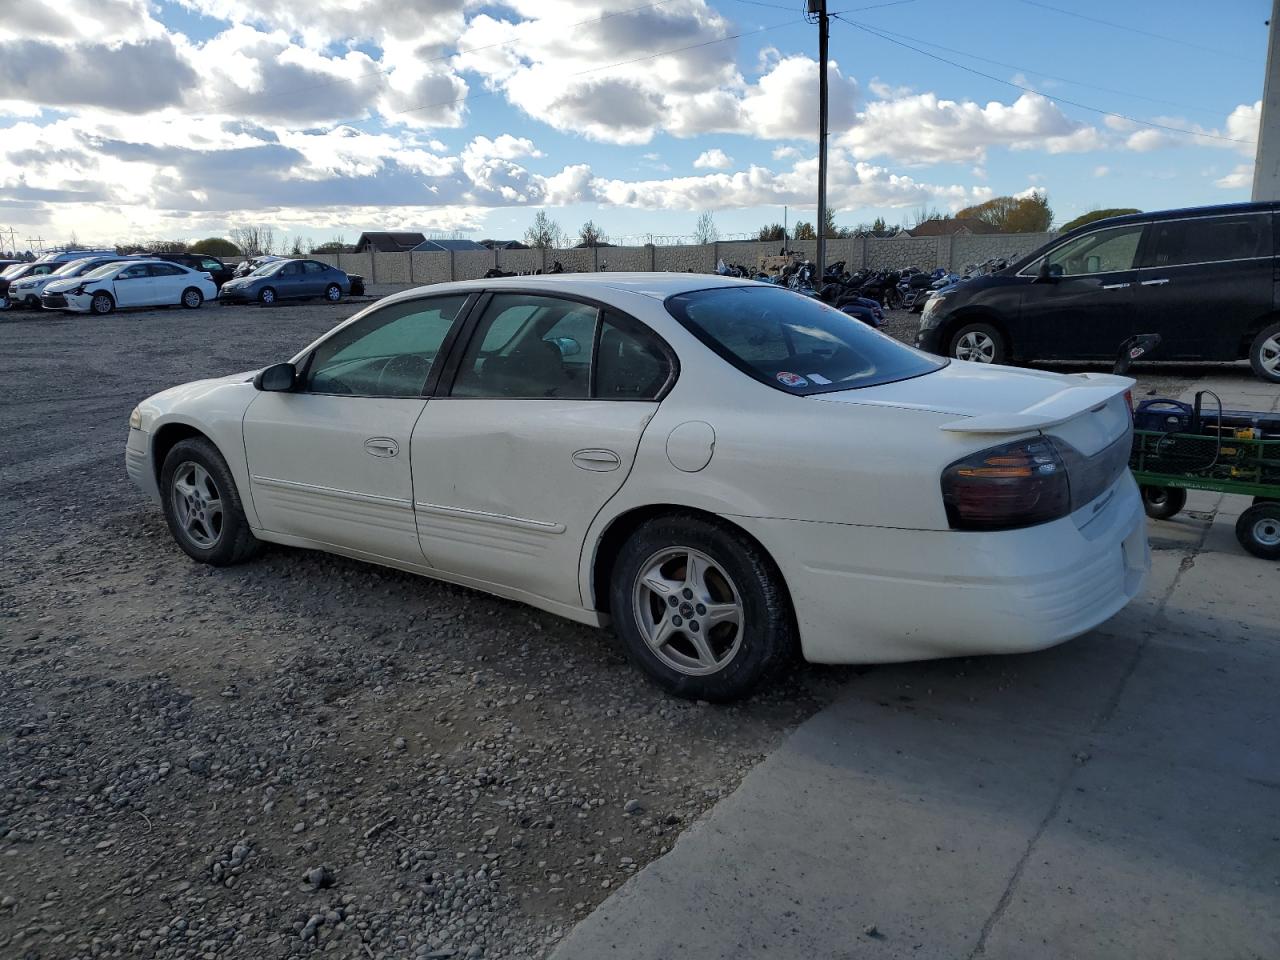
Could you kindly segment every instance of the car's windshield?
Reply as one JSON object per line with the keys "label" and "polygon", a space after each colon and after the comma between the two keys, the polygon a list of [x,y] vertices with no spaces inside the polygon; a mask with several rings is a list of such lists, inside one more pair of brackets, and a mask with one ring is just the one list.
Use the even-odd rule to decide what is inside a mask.
{"label": "car's windshield", "polygon": [[673,296],[665,300],[668,311],[706,345],[750,376],[785,392],[803,395],[871,386],[915,377],[938,370],[947,363],[904,345],[823,302],[768,284],[712,288]]}
{"label": "car's windshield", "polygon": [[86,280],[93,280],[103,278],[111,273],[121,265],[118,263],[110,263],[101,266],[90,271],[83,275]]}
{"label": "car's windshield", "polygon": [[29,265],[25,263],[20,263],[18,264],[14,264],[6,268],[0,273],[0,277],[6,278],[10,278],[16,275],[25,269]]}
{"label": "car's windshield", "polygon": [[74,276],[93,262],[92,259],[84,259],[71,261],[58,268],[50,275],[59,277]]}

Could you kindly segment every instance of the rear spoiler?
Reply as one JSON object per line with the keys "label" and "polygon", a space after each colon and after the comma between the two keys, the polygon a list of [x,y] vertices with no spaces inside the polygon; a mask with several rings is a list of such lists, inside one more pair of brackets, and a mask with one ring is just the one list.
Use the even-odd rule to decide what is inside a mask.
{"label": "rear spoiler", "polygon": [[1005,434],[1040,430],[1066,422],[1085,412],[1104,405],[1116,396],[1130,390],[1135,383],[1134,379],[1106,374],[1083,373],[1074,375],[1084,382],[1079,386],[1070,386],[1020,411],[985,414],[943,424],[939,429],[950,432]]}

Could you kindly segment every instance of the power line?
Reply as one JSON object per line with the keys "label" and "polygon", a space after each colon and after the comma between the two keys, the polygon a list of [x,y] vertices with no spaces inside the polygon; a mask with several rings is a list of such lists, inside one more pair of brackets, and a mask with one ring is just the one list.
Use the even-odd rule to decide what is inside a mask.
{"label": "power line", "polygon": [[[1203,138],[1245,145],[1256,145],[1255,141],[1196,131],[1126,115],[1062,97],[1055,97],[1056,101],[1102,115],[1170,132],[1198,138]],[[864,24],[833,15],[842,22],[894,44],[914,51],[935,60],[998,83],[1041,96],[1041,92],[1027,86],[970,67],[897,39]]]}
{"label": "power line", "polygon": [[1035,0],[1018,0],[1027,5],[1032,6],[1117,29],[1173,43],[1235,59],[1240,59],[1238,54],[1234,54],[1190,41],[1153,32],[1147,30],[1113,22],[1055,6]]}
{"label": "power line", "polygon": [[[352,83],[385,75],[393,71],[395,67],[389,67],[352,77],[339,77],[288,90],[266,91],[221,103],[219,107],[230,107],[253,102],[262,98],[293,95],[342,83]],[[650,3],[597,16],[566,24],[554,24],[558,29],[562,30],[593,23],[602,22],[611,18],[667,5],[676,0],[657,0]],[[430,64],[460,56],[518,43],[522,38],[518,37],[465,49],[461,49],[435,57],[414,61],[418,64]],[[552,25],[552,21],[535,21],[534,23]],[[792,9],[786,6],[778,9]]]}
{"label": "power line", "polygon": [[1218,111],[1186,105],[1177,102],[1156,98],[1047,73],[1042,70],[996,60],[892,31],[881,27],[876,27],[884,34],[976,60],[1061,82],[1158,104],[1175,107],[1179,109],[1218,117],[1228,111]]}

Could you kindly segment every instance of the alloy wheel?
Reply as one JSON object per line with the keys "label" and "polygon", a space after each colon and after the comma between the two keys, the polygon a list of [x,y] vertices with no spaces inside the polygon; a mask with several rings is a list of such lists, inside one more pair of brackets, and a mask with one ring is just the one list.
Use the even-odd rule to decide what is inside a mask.
{"label": "alloy wheel", "polygon": [[655,553],[642,565],[633,587],[633,611],[642,634],[649,648],[666,666],[683,674],[694,676],[716,673],[730,663],[741,646],[745,624],[742,596],[724,569],[705,553],[688,547],[669,547]]}
{"label": "alloy wheel", "polygon": [[193,308],[200,306],[202,299],[201,293],[193,289],[188,289],[183,296],[183,302],[186,307]]}
{"label": "alloy wheel", "polygon": [[110,297],[104,294],[99,294],[92,299],[92,308],[95,313],[100,314],[106,314],[111,312],[112,304]]}
{"label": "alloy wheel", "polygon": [[1271,375],[1280,376],[1280,334],[1264,340],[1259,351],[1259,363]]}
{"label": "alloy wheel", "polygon": [[185,461],[174,471],[171,492],[172,504],[181,530],[191,543],[203,550],[215,547],[223,534],[223,508],[221,495],[212,477],[204,467],[193,461]]}
{"label": "alloy wheel", "polygon": [[996,344],[991,337],[981,331],[973,330],[962,335],[957,341],[955,347],[955,355],[957,359],[983,363],[993,363],[995,358]]}

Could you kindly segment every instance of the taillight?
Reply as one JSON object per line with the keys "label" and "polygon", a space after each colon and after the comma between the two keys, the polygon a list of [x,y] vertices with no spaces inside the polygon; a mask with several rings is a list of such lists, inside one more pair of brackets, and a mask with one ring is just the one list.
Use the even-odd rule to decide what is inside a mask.
{"label": "taillight", "polygon": [[962,530],[1003,530],[1030,526],[1066,516],[1071,510],[1071,494],[1066,465],[1053,441],[1046,437],[1033,437],[984,450],[951,464],[944,470],[941,480],[943,498],[950,526]]}

